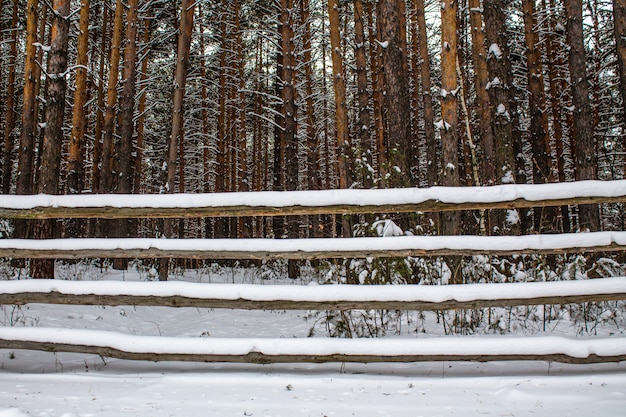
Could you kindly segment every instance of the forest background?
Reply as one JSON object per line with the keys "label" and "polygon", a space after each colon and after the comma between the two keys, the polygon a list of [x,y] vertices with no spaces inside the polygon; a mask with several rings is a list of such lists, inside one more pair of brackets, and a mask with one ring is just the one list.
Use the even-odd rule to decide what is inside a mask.
{"label": "forest background", "polygon": [[[624,178],[624,131],[626,87],[626,1],[492,0],[431,1],[419,0],[274,0],[253,1],[239,0],[0,0],[0,110],[2,194],[164,193],[203,193],[239,191],[494,185]],[[94,236],[121,237],[348,237],[375,233],[370,226],[384,217],[312,216],[271,218],[91,221],[75,220],[3,223],[4,235],[40,238]],[[622,205],[596,206],[568,206],[530,210],[431,214],[418,213],[390,216],[403,233],[496,235],[625,229]],[[32,277],[54,277],[54,262],[34,259],[30,264]],[[160,263],[162,279],[167,277],[166,261]],[[296,275],[296,262],[290,262],[289,275]]]}

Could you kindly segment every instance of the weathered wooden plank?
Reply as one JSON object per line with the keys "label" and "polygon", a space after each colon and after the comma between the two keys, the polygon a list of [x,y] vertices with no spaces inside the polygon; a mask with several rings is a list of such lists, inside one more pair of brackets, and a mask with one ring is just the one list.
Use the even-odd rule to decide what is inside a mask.
{"label": "weathered wooden plank", "polygon": [[[39,335],[43,330],[36,328],[2,328],[0,332],[0,348],[92,354],[126,360],[254,363],[259,364],[305,362],[309,363],[342,362],[374,363],[379,362],[470,361],[478,362],[530,360],[582,364],[617,362],[626,360],[626,345],[623,338],[599,338],[588,340],[548,337],[534,337],[531,346],[528,338],[514,337],[498,337],[464,338],[461,344],[459,338],[370,339],[258,339],[181,338],[121,335],[116,333],[66,329],[53,329],[57,334],[50,341]],[[166,348],[154,349],[156,343]]]}
{"label": "weathered wooden plank", "polygon": [[[626,278],[606,278],[593,280],[531,283],[479,284],[436,286],[405,285],[399,286],[362,286],[356,285],[300,287],[278,285],[258,287],[236,284],[223,284],[167,283],[135,282],[103,282],[99,283],[49,280],[0,281],[0,304],[23,304],[32,303],[118,306],[122,305],[145,306],[281,310],[347,310],[351,309],[402,310],[443,310],[549,304],[561,304],[626,300]],[[399,290],[402,294],[402,299],[398,300]]]}
{"label": "weathered wooden plank", "polygon": [[[155,239],[147,245],[144,239],[107,239],[107,245],[101,245],[92,239],[55,239],[34,241],[14,240],[0,240],[0,257],[9,258],[70,259],[99,258],[138,258],[231,259],[303,259],[419,257],[424,256],[464,256],[483,255],[504,256],[522,254],[547,254],[609,252],[626,250],[626,232],[614,232],[619,241],[591,242],[560,241],[550,238],[555,244],[532,245],[522,239],[516,244],[506,245],[510,240],[508,236],[473,236],[468,240],[466,235],[446,238],[441,236],[334,239],[303,239],[299,240],[275,239],[237,239],[227,243],[222,240],[201,239]],[[502,246],[496,246],[501,241]]]}
{"label": "weathered wooden plank", "polygon": [[0,257],[55,259],[110,258],[170,258],[203,259],[309,259],[342,258],[446,256],[469,256],[487,254],[498,256],[521,254],[549,254],[622,251],[626,249],[626,232],[597,232],[587,233],[551,235],[507,236],[408,236],[379,238],[323,239],[61,239],[39,240],[8,239],[0,240]]}
{"label": "weathered wooden plank", "polygon": [[217,299],[201,299],[176,296],[165,297],[121,295],[69,295],[56,292],[48,293],[32,293],[0,294],[0,304],[23,304],[34,303],[80,305],[101,305],[118,306],[122,305],[141,306],[184,307],[260,310],[349,310],[353,309],[372,310],[407,310],[424,311],[470,309],[492,307],[504,307],[530,305],[564,304],[609,301],[626,300],[626,293],[604,294],[594,294],[578,296],[520,298],[508,298],[495,300],[487,299],[479,299],[468,301],[459,301],[451,300],[440,302],[410,301],[365,301],[343,300],[318,302],[312,301],[298,301],[282,300],[260,301],[244,299],[229,300]]}
{"label": "weathered wooden plank", "polygon": [[342,214],[390,213],[397,212],[433,212],[444,211],[523,208],[568,205],[626,202],[626,180],[614,181],[585,181],[574,183],[528,185],[507,185],[487,187],[436,187],[425,189],[412,188],[388,190],[339,190],[230,193],[210,194],[138,195],[22,196],[0,196],[0,218],[42,219],[47,218],[181,218]]}

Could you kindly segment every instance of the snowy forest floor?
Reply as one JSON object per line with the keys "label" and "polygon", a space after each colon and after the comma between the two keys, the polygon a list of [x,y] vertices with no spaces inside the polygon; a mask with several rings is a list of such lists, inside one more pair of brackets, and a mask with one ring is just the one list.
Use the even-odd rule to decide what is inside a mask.
{"label": "snowy forest floor", "polygon": [[[622,416],[626,407],[626,363],[594,365],[570,365],[542,362],[501,362],[479,363],[435,362],[400,364],[292,364],[258,365],[121,361],[90,355],[0,350],[0,417],[173,416],[183,417],[208,416],[464,416],[480,415],[503,416]],[[23,307],[0,306],[0,321],[6,326],[66,327],[116,331],[130,334],[199,337],[291,337],[324,336],[328,323],[323,312],[316,315],[305,311],[286,311],[213,310],[189,308],[69,306],[31,304]],[[224,269],[190,271],[174,279],[197,282],[307,285],[308,280],[260,279],[256,269]],[[61,277],[90,280],[143,280],[151,278],[151,271],[131,269],[122,273],[110,270],[102,272],[76,264],[59,271]],[[388,337],[414,337],[417,330],[438,336],[446,333],[441,318],[428,312],[418,323],[408,313],[405,320],[396,321]],[[568,336],[580,335],[584,326],[563,314],[560,319],[548,323],[547,333]],[[623,334],[623,323],[614,321],[592,329],[600,335]],[[542,333],[544,324],[529,320],[529,326],[513,328],[510,333],[517,335]]]}

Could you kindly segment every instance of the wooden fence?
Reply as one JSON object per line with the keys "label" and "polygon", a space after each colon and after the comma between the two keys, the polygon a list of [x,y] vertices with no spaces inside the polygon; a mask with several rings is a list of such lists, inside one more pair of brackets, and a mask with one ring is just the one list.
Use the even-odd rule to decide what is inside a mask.
{"label": "wooden fence", "polygon": [[[3,327],[0,331],[0,348],[89,353],[124,359],[270,363],[279,362],[405,362],[443,360],[483,361],[498,360],[546,360],[573,363],[613,362],[626,360],[626,338],[492,337],[436,337],[357,339],[308,338],[304,339],[246,339],[153,337],[74,329],[27,328]],[[583,303],[626,299],[626,277],[576,281],[510,284],[479,284],[436,286],[313,286],[301,287],[273,285],[202,284],[173,282],[98,282],[43,280],[0,281],[0,304],[39,303],[93,305],[124,305],[250,309],[348,310],[355,309],[436,310],[547,304]],[[626,181],[613,181],[524,186],[517,185],[477,188],[445,188],[390,190],[360,190],[143,196],[0,196],[0,218],[92,218],[246,216],[434,211],[548,206],[552,205],[626,202]],[[623,251],[626,247],[626,232],[598,232],[560,235],[538,235],[514,237],[393,237],[377,238],[274,240],[264,239],[104,239],[0,240],[0,257],[55,258],[119,257],[129,258],[180,257],[202,259],[298,259],[460,255],[489,254],[569,253]]]}

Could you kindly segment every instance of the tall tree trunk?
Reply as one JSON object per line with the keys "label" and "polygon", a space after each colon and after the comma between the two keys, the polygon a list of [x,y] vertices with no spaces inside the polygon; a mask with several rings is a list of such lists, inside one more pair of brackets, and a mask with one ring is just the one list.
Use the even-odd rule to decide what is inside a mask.
{"label": "tall tree trunk", "polygon": [[488,52],[488,64],[491,80],[489,87],[492,110],[493,129],[496,140],[495,147],[496,184],[501,184],[514,182],[515,168],[515,160],[513,152],[512,123],[510,96],[511,78],[509,57],[508,38],[506,31],[506,3],[502,0],[495,0],[484,3],[484,12],[487,42],[490,46]]}
{"label": "tall tree trunk", "polygon": [[[54,0],[53,5],[54,15],[51,32],[51,40],[47,72],[48,77],[47,106],[45,118],[46,127],[44,137],[42,154],[46,156],[42,160],[40,178],[38,189],[39,193],[54,194],[59,194],[59,183],[61,152],[63,140],[63,126],[65,106],[66,86],[66,77],[68,54],[69,20],[70,0]],[[54,260],[40,260],[31,260],[31,277],[36,278],[54,278]],[[37,238],[41,239],[54,237],[55,229],[55,219],[38,221],[35,234]]]}
{"label": "tall tree trunk", "polygon": [[[593,132],[592,117],[589,95],[589,87],[587,79],[586,60],[584,45],[582,15],[582,1],[566,1],[565,7],[567,22],[566,30],[569,49],[569,65],[574,111],[574,131],[572,136],[575,144],[575,150],[576,180],[592,180],[597,178],[597,155]],[[584,230],[596,231],[600,230],[600,222],[598,206],[593,205],[580,205],[579,210],[579,229]]]}
{"label": "tall tree trunk", "polygon": [[17,194],[32,194],[33,191],[35,143],[36,123],[35,113],[36,101],[36,52],[38,13],[38,0],[29,0],[26,7],[27,19],[27,30],[24,74],[25,78],[23,94],[22,131],[19,152],[17,186]]}
{"label": "tall tree trunk", "polygon": [[424,0],[415,0],[415,13],[417,17],[420,57],[420,78],[422,90],[422,104],[424,116],[424,133],[426,144],[426,158],[427,160],[426,173],[427,186],[433,186],[438,184],[437,173],[437,163],[436,140],[434,124],[434,115],[431,88],[431,68],[429,52],[428,48]]}
{"label": "tall tree trunk", "polygon": [[[619,71],[620,91],[622,98],[622,122],[626,123],[626,0],[613,0],[614,32],[616,46],[618,70]],[[626,175],[626,163],[623,163],[623,170]]]}
{"label": "tall tree trunk", "polygon": [[354,24],[356,49],[355,54],[356,62],[357,84],[358,110],[358,122],[357,129],[359,140],[362,160],[365,165],[361,170],[363,179],[363,186],[366,188],[372,188],[374,184],[373,160],[374,144],[372,140],[372,136],[370,116],[370,99],[368,87],[367,66],[367,61],[365,47],[364,19],[363,10],[363,5],[361,0],[355,0],[354,5]]}
{"label": "tall tree trunk", "polygon": [[[441,13],[442,23],[442,52],[441,59],[442,81],[442,94],[441,105],[442,119],[438,124],[442,140],[442,172],[441,185],[446,186],[459,186],[458,135],[458,109],[457,94],[458,90],[457,73],[457,5],[455,1],[448,3],[442,3]],[[460,230],[460,216],[458,212],[447,212],[442,215],[442,232],[446,235],[457,235]],[[449,259],[448,263],[452,272],[452,283],[460,283],[462,278],[459,269],[457,259]]]}
{"label": "tall tree trunk", "polygon": [[[313,86],[313,64],[311,34],[311,26],[310,5],[309,0],[302,0],[300,4],[300,8],[301,25],[304,29],[303,36],[303,50],[305,86],[306,125],[307,129],[306,153],[307,157],[307,181],[305,185],[308,189],[314,190],[321,189],[321,183],[318,145],[318,135],[317,118],[315,114],[315,108]],[[316,237],[322,237],[321,232],[321,220],[320,216],[310,216],[307,222],[310,228],[307,232]]]}
{"label": "tall tree trunk", "polygon": [[[200,54],[200,76],[202,80],[201,89],[201,104],[202,108],[201,112],[202,124],[203,148],[202,179],[203,177],[203,192],[207,193],[211,191],[211,168],[210,157],[209,118],[209,113],[208,109],[209,103],[208,98],[206,62],[205,30],[203,8],[198,3],[199,22]],[[204,232],[204,237],[209,239],[212,235],[212,224],[209,219],[205,219]]]}
{"label": "tall tree trunk", "polygon": [[[487,64],[491,81],[488,85],[491,108],[491,112],[487,117],[491,118],[494,140],[495,184],[504,184],[516,182],[516,164],[513,139],[513,115],[511,99],[512,91],[512,73],[510,60],[509,43],[506,27],[506,12],[507,8],[505,0],[483,1],[484,11],[485,33],[488,47],[487,54]],[[502,233],[506,232],[514,226],[507,223],[503,212],[492,213],[490,228],[491,232]],[[516,138],[517,142],[522,139]]]}
{"label": "tall tree trunk", "polygon": [[408,65],[406,57],[406,30],[402,28],[402,23],[405,19],[401,12],[404,8],[399,6],[399,2],[392,0],[380,0],[378,4],[377,19],[379,29],[378,40],[381,46],[382,63],[385,79],[383,96],[385,101],[387,137],[387,155],[390,177],[389,185],[393,187],[405,187],[410,185],[408,160],[410,160],[411,147],[410,142],[411,135],[410,122],[410,103],[408,75]]}
{"label": "tall tree trunk", "polygon": [[111,41],[111,50],[109,76],[107,91],[107,100],[103,130],[102,160],[100,170],[100,176],[101,180],[99,190],[102,193],[110,193],[113,189],[113,164],[114,140],[115,118],[118,96],[117,89],[119,73],[120,53],[123,30],[124,5],[121,0],[116,1],[112,38]]}
{"label": "tall tree trunk", "polygon": [[[148,98],[147,90],[148,70],[151,56],[150,51],[146,51],[142,58],[140,79],[139,83],[140,89],[137,124],[136,153],[134,161],[134,176],[133,193],[142,194],[142,179],[144,175],[143,162],[143,152],[145,133],[146,114],[147,96]],[[149,16],[144,20],[143,37],[144,46],[148,44],[150,40],[152,32],[152,21]]]}
{"label": "tall tree trunk", "polygon": [[[16,194],[21,195],[33,194],[34,176],[36,126],[37,88],[38,82],[37,49],[35,45],[37,41],[38,19],[38,0],[28,0],[26,7],[26,15],[27,21],[24,66],[24,76],[22,122],[22,129],[19,146],[18,157],[18,165],[16,187]],[[13,237],[24,238],[29,237],[32,222],[19,220],[15,222]],[[24,260],[14,260],[13,265],[17,267],[24,267]]]}
{"label": "tall tree trunk", "polygon": [[[554,21],[554,13],[549,13],[546,0],[542,0],[542,8],[549,14],[545,20],[546,24],[546,36],[545,43],[548,69],[550,98],[550,107],[552,118],[556,156],[556,167],[552,167],[558,172],[558,182],[566,182],[565,168],[564,143],[563,110],[561,103],[560,80],[561,76],[559,72],[560,62],[558,45],[562,43],[556,39],[556,33]],[[563,231],[567,233],[571,231],[571,224],[569,210],[568,206],[560,206]]]}
{"label": "tall tree trunk", "polygon": [[[226,65],[228,45],[228,36],[226,24],[227,15],[228,1],[222,0],[220,10],[220,22],[219,26],[220,38],[219,65],[219,87],[217,133],[217,157],[215,186],[216,192],[225,192],[227,171],[226,162],[227,141],[226,130],[226,104],[227,100],[226,77]],[[223,218],[215,218],[214,235],[215,238],[223,238],[227,237],[228,231],[228,224],[227,219]]]}
{"label": "tall tree trunk", "polygon": [[116,193],[127,194],[132,193],[133,179],[133,160],[132,156],[134,149],[133,143],[134,129],[134,116],[136,84],[137,41],[138,25],[138,0],[129,0],[127,16],[124,55],[124,63],[122,75],[122,88],[120,93],[118,118],[119,138],[116,144],[117,181],[116,188]]}
{"label": "tall tree trunk", "polygon": [[[550,158],[551,151],[548,132],[544,129],[548,126],[544,118],[546,103],[544,91],[544,83],[539,51],[539,42],[536,25],[535,0],[523,0],[523,9],[528,75],[530,120],[530,139],[532,148],[533,166],[533,184],[539,184],[552,182]],[[546,230],[555,231],[556,219],[556,214],[553,208],[535,209],[535,231],[540,232]]]}
{"label": "tall tree trunk", "polygon": [[[102,150],[103,146],[102,141],[103,136],[104,114],[104,88],[105,62],[107,59],[107,54],[101,49],[99,68],[99,78],[97,96],[96,121],[94,135],[94,145],[92,159],[92,177],[91,181],[92,193],[99,193],[100,191],[102,168],[101,170]],[[109,20],[109,7],[103,4],[102,19],[101,45],[104,46],[108,37]],[[90,227],[91,234],[96,227]]]}
{"label": "tall tree trunk", "polygon": [[[281,40],[282,62],[281,80],[282,84],[281,92],[283,129],[282,139],[279,150],[284,154],[282,180],[283,189],[290,191],[296,190],[298,186],[298,154],[297,131],[297,113],[295,79],[295,68],[296,64],[294,34],[294,5],[293,0],[281,0],[280,30]],[[287,237],[292,238],[298,237],[298,221],[292,217],[287,219]],[[288,273],[290,278],[296,278],[299,274],[297,261],[289,260]]]}
{"label": "tall tree trunk", "polygon": [[348,131],[348,119],[346,97],[346,83],[344,75],[340,28],[339,8],[339,4],[337,0],[328,0],[328,7],[330,30],[330,41],[332,64],[332,74],[335,103],[335,125],[337,149],[337,156],[339,183],[339,189],[349,188],[349,153],[350,147]]}
{"label": "tall tree trunk", "polygon": [[[195,0],[183,0],[181,6],[180,23],[177,50],[177,56],[174,85],[172,123],[172,131],[168,143],[167,166],[167,177],[165,185],[165,189],[166,193],[174,193],[176,174],[177,148],[178,140],[182,140],[183,132],[183,106],[189,61],[191,39],[195,7]],[[159,266],[159,279],[163,281],[167,280],[168,275],[169,263],[169,259],[162,259]],[[166,219],[164,223],[164,236],[170,239],[173,235],[173,219]]]}
{"label": "tall tree trunk", "polygon": [[[68,163],[69,167],[69,173],[66,186],[68,194],[81,194],[84,187],[84,162],[85,138],[87,122],[86,110],[87,94],[88,53],[90,0],[82,0],[80,8],[79,29],[76,64],[76,78],[74,96],[74,103],[72,119],[72,132],[70,138]],[[71,219],[67,225],[67,232],[70,237],[82,237],[85,223],[82,219]]]}
{"label": "tall tree trunk", "polygon": [[12,31],[10,48],[9,51],[8,64],[7,85],[6,114],[4,134],[4,152],[2,164],[3,169],[2,188],[2,193],[6,194],[10,193],[14,151],[13,152],[15,138],[14,135],[16,110],[15,109],[15,93],[16,71],[17,47],[18,21],[18,0],[13,0],[13,6],[11,24]]}
{"label": "tall tree trunk", "polygon": [[[247,114],[246,95],[245,91],[246,87],[245,71],[246,59],[243,49],[242,30],[240,19],[241,10],[239,0],[234,0],[235,50],[236,54],[238,89],[237,99],[239,112],[237,116],[237,146],[239,155],[238,162],[238,176],[237,191],[245,192],[250,190],[250,178],[248,168],[248,162],[246,120]],[[250,238],[252,234],[251,217],[238,218],[238,237]]]}
{"label": "tall tree trunk", "polygon": [[[36,82],[35,89],[37,97],[45,97],[47,90],[48,77],[40,77],[44,67],[44,48],[38,47],[36,62],[35,77]],[[46,36],[47,24],[48,21],[47,16],[49,7],[48,2],[44,2],[41,6],[41,10],[39,18],[38,41],[41,45],[51,45],[51,29]],[[39,181],[39,177],[43,145],[43,138],[45,131],[45,124],[40,124],[37,146],[35,150],[33,171],[34,175],[33,182],[33,189],[35,189]],[[47,105],[46,100],[40,100],[36,97],[34,115],[34,121],[40,121],[39,115],[40,111],[45,115]],[[45,78],[43,92],[41,88],[42,78]],[[49,54],[47,54],[46,62],[49,60]],[[44,68],[47,70],[48,61]],[[42,106],[39,105],[39,101],[42,101]],[[37,133],[34,135],[37,137]]]}
{"label": "tall tree trunk", "polygon": [[476,104],[478,111],[478,118],[479,134],[483,152],[482,174],[483,180],[486,185],[492,185],[496,183],[494,153],[494,135],[490,119],[483,112],[491,113],[491,106],[487,86],[489,82],[489,77],[487,65],[487,50],[485,46],[485,34],[483,28],[482,8],[480,4],[481,0],[469,0],[471,33],[472,39],[472,57],[475,76]]}
{"label": "tall tree trunk", "polygon": [[[136,82],[136,71],[137,49],[136,43],[138,28],[138,0],[129,0],[126,23],[124,58],[124,65],[122,75],[122,89],[120,95],[118,116],[119,138],[115,147],[115,170],[117,179],[115,188],[115,192],[121,194],[131,194],[133,184],[133,155],[134,117]],[[130,219],[120,219],[115,222],[114,235],[118,237],[130,237],[131,225]],[[129,262],[125,259],[115,259],[113,263],[114,270],[126,270]]]}
{"label": "tall tree trunk", "polygon": [[373,4],[372,2],[366,2],[364,5],[367,16],[368,28],[368,39],[370,47],[370,69],[372,81],[372,97],[374,133],[374,141],[372,150],[374,167],[377,168],[377,179],[384,187],[387,170],[385,165],[387,165],[385,136],[385,130],[383,116],[383,94],[384,74],[381,63],[381,45],[376,41]]}
{"label": "tall tree trunk", "polygon": [[80,194],[84,186],[83,168],[84,156],[84,142],[87,122],[86,115],[87,90],[88,53],[90,0],[81,0],[79,24],[79,29],[76,64],[76,80],[74,96],[74,103],[72,119],[72,132],[70,137],[69,154],[69,172],[67,184],[67,192],[70,194]]}

